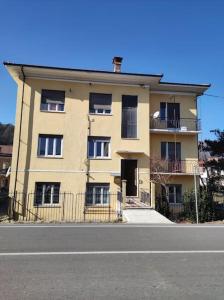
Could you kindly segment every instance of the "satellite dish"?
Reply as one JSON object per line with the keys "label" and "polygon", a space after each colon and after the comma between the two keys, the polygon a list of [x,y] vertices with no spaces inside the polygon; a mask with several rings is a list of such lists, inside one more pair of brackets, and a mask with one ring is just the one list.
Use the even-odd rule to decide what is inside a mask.
{"label": "satellite dish", "polygon": [[155,119],[159,117],[160,113],[161,112],[157,111],[153,114],[153,119]]}
{"label": "satellite dish", "polygon": [[6,177],[8,177],[11,173],[11,167],[9,167],[5,176]]}

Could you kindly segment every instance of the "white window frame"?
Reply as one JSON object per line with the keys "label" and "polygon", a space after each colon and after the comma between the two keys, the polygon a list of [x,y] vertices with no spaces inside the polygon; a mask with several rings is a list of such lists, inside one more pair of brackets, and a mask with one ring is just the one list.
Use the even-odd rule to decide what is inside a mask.
{"label": "white window frame", "polygon": [[[105,112],[108,111],[109,111],[109,109],[105,109],[97,108],[99,109],[94,109],[94,112],[90,112],[90,114],[105,115],[111,115],[111,110],[110,108],[110,112]],[[102,112],[99,112],[99,110],[102,110]]]}
{"label": "white window frame", "polygon": [[[86,204],[90,206],[93,205],[109,205],[109,199],[110,195],[109,192],[110,188],[109,184],[108,186],[99,185],[95,185],[91,187],[92,189],[92,196],[93,194],[92,203],[90,204]],[[99,195],[96,192],[97,187],[99,189],[100,187],[100,203],[96,203],[96,195]],[[103,192],[106,187],[107,191],[107,203],[103,203],[104,192],[103,194]],[[88,195],[87,193],[87,198],[88,196]],[[87,192],[88,193],[88,189]]]}
{"label": "white window frame", "polygon": [[[58,101],[53,101],[52,99],[51,103],[47,103],[47,109],[41,109],[41,111],[48,112],[46,111],[51,112],[65,112],[65,104],[63,103],[64,105],[64,109],[62,110],[57,109],[59,108],[59,104],[63,104],[61,103],[56,102]],[[56,109],[55,110],[51,109],[50,108],[51,104],[52,104],[56,105]]]}
{"label": "white window frame", "polygon": [[[101,108],[100,107],[95,109],[92,109],[92,111],[89,111],[89,114],[104,115],[111,115],[112,113],[112,101],[111,104],[110,109]],[[95,94],[103,94],[105,93],[92,93]],[[112,98],[112,94],[106,94],[107,95],[111,95],[111,100]],[[99,110],[102,110],[102,112],[99,112]],[[105,112],[108,111],[109,111],[110,110],[110,112]],[[100,106],[99,104],[98,106]],[[89,100],[90,102],[90,99]]]}
{"label": "white window frame", "polygon": [[[61,136],[61,154],[59,155],[56,154],[56,140],[60,137],[58,136],[50,135],[46,135],[42,134],[44,135],[39,135],[38,140],[38,156],[41,157],[62,157],[63,153],[63,136]],[[40,154],[40,138],[45,138],[46,140],[45,149],[45,153],[44,155]],[[49,142],[49,138],[53,138],[54,139],[53,142],[53,153],[52,155],[48,155],[48,148]]]}
{"label": "white window frame", "polygon": [[[60,100],[56,101],[58,100],[47,100],[50,102],[46,103],[47,105],[47,109],[43,109],[41,108],[42,104],[42,94],[41,96],[41,100],[40,111],[47,112],[65,112],[65,97],[63,102],[62,100],[61,102],[63,103],[59,103],[60,101]],[[54,110],[50,109],[51,104],[52,104],[56,105],[56,109]],[[64,106],[63,110],[60,110],[58,109],[60,104],[63,104]],[[56,89],[55,91],[57,91]]]}
{"label": "white window frame", "polygon": [[[110,138],[106,139],[103,139],[91,138],[91,142],[92,140],[94,144],[94,149],[93,153],[94,152],[93,156],[89,156],[89,142],[90,142],[88,139],[88,158],[91,159],[110,159],[111,157],[111,140]],[[101,155],[104,151],[104,143],[108,143],[109,144],[108,147],[108,156],[97,156],[97,143],[100,142],[101,144]]]}
{"label": "white window frame", "polygon": [[[38,183],[37,181],[37,184],[42,184],[42,191],[41,204],[39,204],[35,203],[35,206],[56,206],[60,205],[60,183]],[[59,196],[58,194],[59,199],[58,203],[53,203],[54,189],[56,184],[59,184]],[[46,188],[49,184],[51,187],[50,203],[46,203],[44,202],[45,200],[45,194]],[[35,196],[36,198],[36,193]]]}

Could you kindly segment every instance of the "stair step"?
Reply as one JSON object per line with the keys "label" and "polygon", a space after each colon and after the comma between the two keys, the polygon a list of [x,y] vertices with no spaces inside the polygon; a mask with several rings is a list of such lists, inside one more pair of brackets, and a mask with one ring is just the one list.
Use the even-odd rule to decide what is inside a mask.
{"label": "stair step", "polygon": [[173,222],[172,222],[161,214],[156,211],[153,209],[147,209],[141,208],[143,209],[135,208],[137,209],[131,208],[133,209],[126,209],[123,211],[123,215],[127,222],[128,223],[136,223],[155,224],[173,224]]}
{"label": "stair step", "polygon": [[139,198],[135,197],[127,197],[126,206],[127,209],[138,208],[151,208],[150,205],[145,203],[141,202]]}

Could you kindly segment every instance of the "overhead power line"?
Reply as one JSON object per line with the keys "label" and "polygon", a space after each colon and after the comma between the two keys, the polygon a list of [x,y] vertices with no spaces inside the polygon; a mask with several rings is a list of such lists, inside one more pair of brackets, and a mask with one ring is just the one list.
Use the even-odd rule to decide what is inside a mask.
{"label": "overhead power line", "polygon": [[204,93],[203,95],[205,95],[211,97],[224,99],[224,96],[215,95],[211,94]]}

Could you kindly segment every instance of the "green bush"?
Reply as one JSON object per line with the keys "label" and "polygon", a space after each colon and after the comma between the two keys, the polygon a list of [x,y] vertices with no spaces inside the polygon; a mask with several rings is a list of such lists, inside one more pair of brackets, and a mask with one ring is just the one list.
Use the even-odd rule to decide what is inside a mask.
{"label": "green bush", "polygon": [[156,208],[155,206],[156,211],[157,211],[163,215],[168,218],[170,217],[170,213],[169,204],[165,198],[163,197],[158,197],[156,200]]}
{"label": "green bush", "polygon": [[[214,206],[213,197],[212,193],[208,193],[205,189],[203,189],[198,192],[198,208],[199,222],[203,223],[204,222],[212,221],[216,219]],[[196,222],[196,212],[195,199],[195,195],[194,191],[189,191],[191,192],[186,192],[183,197],[183,206],[184,206],[182,214],[182,218],[185,219],[191,220],[192,222]]]}

